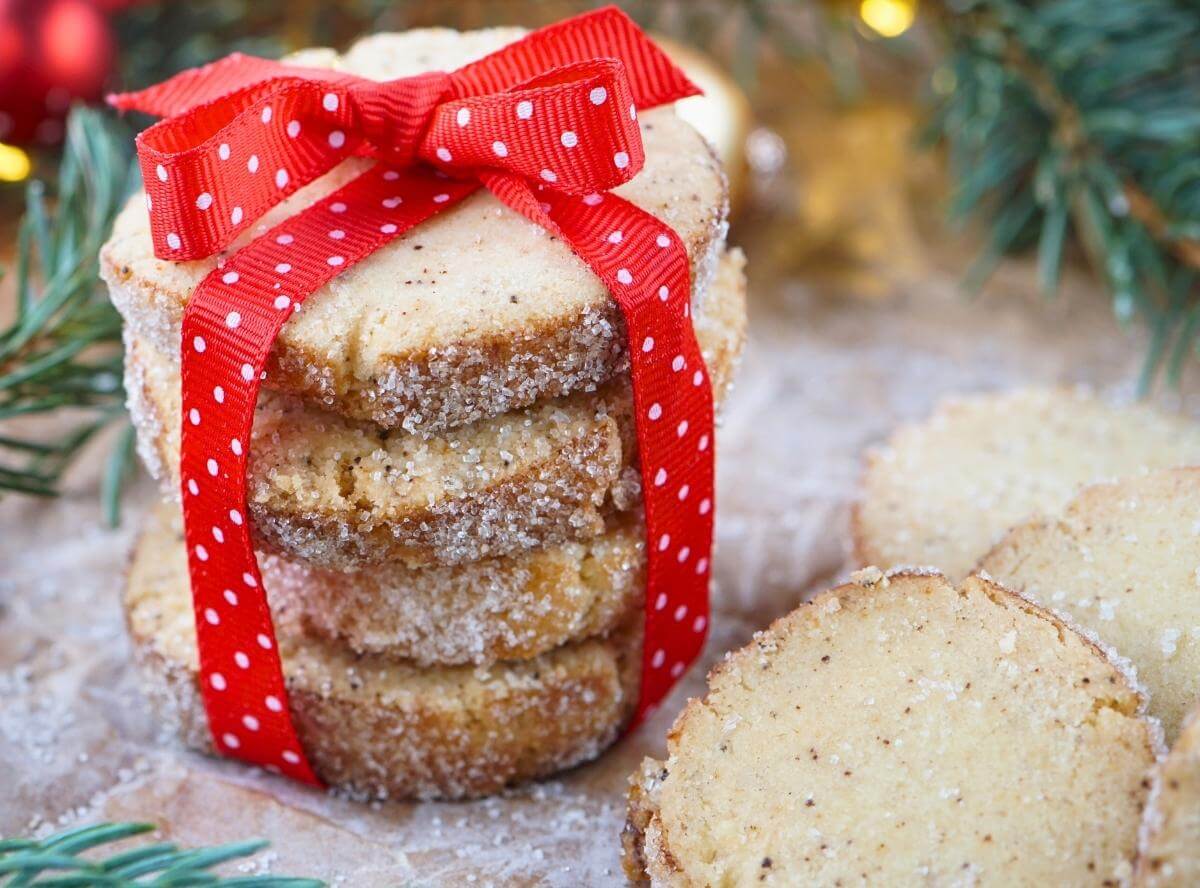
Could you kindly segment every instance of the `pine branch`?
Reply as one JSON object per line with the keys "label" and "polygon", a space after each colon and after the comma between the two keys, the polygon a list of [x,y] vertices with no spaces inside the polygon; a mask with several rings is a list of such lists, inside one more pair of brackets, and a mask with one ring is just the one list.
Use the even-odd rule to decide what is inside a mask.
{"label": "pine branch", "polygon": [[186,850],[171,843],[145,844],[115,853],[105,858],[83,857],[85,852],[153,831],[155,826],[139,823],[108,823],[74,829],[42,839],[0,839],[0,888],[24,888],[35,886],[59,888],[131,888],[199,886],[215,886],[219,888],[321,888],[325,883],[318,880],[264,875],[223,878],[212,872],[214,868],[228,862],[249,856],[268,846],[265,841],[245,841],[207,848]]}
{"label": "pine branch", "polygon": [[989,241],[967,281],[979,286],[1002,254],[1036,244],[1040,284],[1047,293],[1056,290],[1064,251],[1072,241],[1081,245],[1107,286],[1117,316],[1124,322],[1138,316],[1151,333],[1141,383],[1148,390],[1162,373],[1175,385],[1189,356],[1196,354],[1200,327],[1200,114],[1194,98],[1200,94],[1200,9],[1185,0],[1051,0],[1037,4],[1012,0],[952,0],[940,22],[950,53],[932,80],[939,101],[931,134],[946,144],[957,187],[951,211],[958,217],[981,216],[990,221]]}
{"label": "pine branch", "polygon": [[[67,143],[57,178],[57,200],[50,202],[40,181],[28,185],[26,213],[19,228],[15,269],[15,301],[13,319],[0,335],[0,490],[43,496],[56,496],[64,472],[88,442],[112,422],[125,421],[121,366],[120,319],[99,285],[97,253],[133,183],[129,136],[119,124],[96,110],[75,109],[69,118]],[[119,443],[122,458],[110,461],[104,485],[106,515],[115,522],[122,482],[132,470],[132,455],[124,434]],[[30,418],[69,410],[69,425],[50,440],[8,429],[18,417],[26,429]],[[58,420],[56,430],[67,420]]]}

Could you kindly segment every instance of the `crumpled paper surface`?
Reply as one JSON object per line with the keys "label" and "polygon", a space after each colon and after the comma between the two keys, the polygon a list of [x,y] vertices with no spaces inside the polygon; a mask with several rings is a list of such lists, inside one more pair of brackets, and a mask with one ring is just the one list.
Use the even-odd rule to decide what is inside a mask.
{"label": "crumpled paper surface", "polygon": [[[1074,270],[1054,302],[1036,294],[1031,262],[1005,264],[983,295],[968,301],[957,286],[970,251],[922,221],[905,165],[873,163],[870,152],[912,150],[895,134],[910,119],[894,110],[852,121],[853,131],[831,131],[847,143],[832,155],[817,151],[806,134],[788,141],[798,162],[780,204],[778,183],[762,183],[773,198],[733,232],[749,254],[751,329],[746,358],[719,432],[719,505],[714,628],[705,659],[647,723],[595,763],[495,799],[466,803],[360,805],[299,787],[230,762],[207,759],[179,748],[161,733],[137,686],[118,602],[124,564],[140,517],[155,494],[144,481],[129,498],[124,525],[114,532],[102,528],[94,490],[102,451],[77,469],[64,499],[48,502],[9,497],[0,502],[0,834],[22,834],[70,823],[133,819],[155,822],[171,840],[196,845],[262,836],[273,843],[241,870],[318,877],[337,885],[605,886],[622,883],[619,854],[626,780],[644,754],[662,755],[666,731],[688,698],[703,692],[705,667],[845,570],[847,517],[864,448],[881,440],[897,422],[922,417],[943,394],[1004,388],[1027,383],[1087,383],[1106,391],[1131,394],[1142,352],[1140,337],[1119,330],[1093,281]],[[823,164],[852,164],[856,208],[847,220],[822,209],[816,222],[806,201],[829,200],[815,171]],[[859,239],[869,256],[853,258],[854,274],[845,275],[847,258],[832,247]],[[889,138],[871,140],[872,125]],[[830,243],[805,237],[813,229]]]}

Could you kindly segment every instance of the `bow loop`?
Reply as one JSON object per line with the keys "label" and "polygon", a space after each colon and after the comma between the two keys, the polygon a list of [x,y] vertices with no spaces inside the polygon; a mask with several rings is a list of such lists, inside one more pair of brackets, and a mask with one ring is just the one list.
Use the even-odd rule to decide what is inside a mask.
{"label": "bow loop", "polygon": [[568,194],[584,194],[608,190],[630,180],[642,167],[644,159],[636,108],[623,63],[614,59],[597,59],[552,69],[511,90],[495,94],[450,101],[437,108],[422,143],[419,156],[449,173],[475,175],[480,168],[501,170]]}

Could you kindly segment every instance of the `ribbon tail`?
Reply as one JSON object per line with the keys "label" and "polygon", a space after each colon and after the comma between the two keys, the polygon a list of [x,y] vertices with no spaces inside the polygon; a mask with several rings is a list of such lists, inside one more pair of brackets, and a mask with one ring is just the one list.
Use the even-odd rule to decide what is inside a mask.
{"label": "ribbon tail", "polygon": [[635,725],[653,710],[702,651],[709,623],[709,593],[714,505],[713,391],[692,324],[690,301],[690,270],[687,252],[677,235],[659,219],[612,193],[575,197],[536,187],[512,175],[484,174],[483,183],[511,208],[564,238],[578,256],[607,284],[626,322],[646,528],[647,578],[640,696],[634,718]]}

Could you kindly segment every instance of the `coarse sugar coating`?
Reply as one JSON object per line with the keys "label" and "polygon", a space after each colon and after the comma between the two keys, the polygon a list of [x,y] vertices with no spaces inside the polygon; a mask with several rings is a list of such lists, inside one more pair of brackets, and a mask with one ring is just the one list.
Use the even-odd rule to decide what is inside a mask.
{"label": "coarse sugar coating", "polygon": [[[606,287],[567,245],[481,191],[385,246],[314,293],[281,330],[269,359],[267,385],[355,419],[415,431],[438,431],[602,384],[628,367],[623,320]],[[639,114],[647,162],[637,177],[614,191],[662,220],[680,235],[691,260],[694,301],[699,300],[712,276],[726,231],[726,184],[720,164],[703,138],[668,107]],[[178,349],[182,312],[195,287],[222,257],[176,263],[157,259],[152,252],[144,196],[137,193],[117,219],[112,236],[101,252],[102,273],[116,306],[137,335],[167,353]],[[509,28],[463,33],[440,29],[373,35],[340,56],[329,50],[308,51],[292,58],[299,65],[333,68],[380,80],[457,67],[519,38],[523,31]],[[230,247],[227,254],[356,176],[370,161],[351,158],[274,209]],[[225,162],[245,164],[247,159],[232,157]]]}
{"label": "coarse sugar coating", "polygon": [[1059,516],[1034,520],[1016,527],[980,562],[980,568],[1001,583],[1088,630],[1131,661],[1149,694],[1149,712],[1161,720],[1168,743],[1174,739],[1184,718],[1200,694],[1200,467],[1164,470],[1082,489]]}
{"label": "coarse sugar coating", "polygon": [[1200,883],[1200,711],[1193,710],[1185,720],[1181,731],[1170,752],[1156,768],[1153,787],[1143,823],[1140,852],[1135,872],[1134,885],[1138,888],[1193,888]]}
{"label": "coarse sugar coating", "polygon": [[667,761],[648,760],[633,778],[624,846],[630,879],[656,886],[827,885],[1116,886],[1132,876],[1137,831],[1160,738],[1154,722],[1140,714],[1141,698],[1124,673],[1096,646],[1042,609],[978,576],[954,586],[937,572],[885,574],[870,568],[776,622],[712,671],[706,697],[690,702],[669,733]]}
{"label": "coarse sugar coating", "polygon": [[[640,619],[633,620],[608,636],[558,647],[533,659],[498,663],[488,667],[459,666],[422,669],[383,657],[357,655],[343,647],[305,635],[294,612],[277,606],[275,620],[291,711],[302,744],[316,772],[326,784],[361,798],[464,798],[491,794],[519,781],[543,776],[595,757],[616,738],[635,706],[640,665]],[[156,515],[143,534],[132,559],[124,602],[130,634],[147,691],[161,716],[194,748],[211,752],[211,741],[198,686],[198,658],[182,536]]]}
{"label": "coarse sugar coating", "polygon": [[[264,390],[260,394],[248,464],[248,506],[257,545],[262,548],[342,571],[395,562],[409,567],[461,563],[599,535],[607,512],[632,508],[639,503],[631,391],[627,374],[595,392],[575,394],[430,435],[383,429],[310,407],[297,397]],[[168,495],[178,498],[179,365],[127,330],[126,385],[141,456]],[[729,386],[745,336],[745,279],[741,252],[727,251],[695,328],[719,400]]]}
{"label": "coarse sugar coating", "polygon": [[1116,406],[1082,391],[1067,389],[1029,389],[944,400],[927,420],[899,428],[882,447],[869,454],[854,515],[855,554],[859,564],[935,566],[954,579],[966,575],[1011,526],[1036,516],[1056,514],[1083,485],[1153,470],[1200,462],[1200,422],[1143,405]]}

